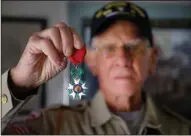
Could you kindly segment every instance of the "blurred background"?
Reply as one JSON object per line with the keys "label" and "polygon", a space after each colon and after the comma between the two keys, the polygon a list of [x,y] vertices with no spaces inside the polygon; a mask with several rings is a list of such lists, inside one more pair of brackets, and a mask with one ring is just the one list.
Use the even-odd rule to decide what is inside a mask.
{"label": "blurred background", "polygon": [[[145,85],[145,89],[151,93],[159,105],[164,104],[185,117],[191,119],[191,2],[187,1],[132,1],[136,4],[144,8],[148,13],[152,21],[154,40],[160,51],[158,62],[157,74],[146,81]],[[90,31],[89,27],[91,22],[90,20],[96,10],[110,1],[2,1],[2,67],[1,72],[3,73],[7,70],[15,65],[18,61],[30,36],[32,33],[54,25],[59,22],[63,21],[75,29],[82,37],[89,48],[90,46],[89,41]],[[42,107],[46,107],[59,104],[70,105],[76,104],[80,101],[75,101],[69,98],[66,90],[70,79],[70,73],[72,66],[69,64],[66,70],[53,79],[42,86],[39,90],[39,94],[32,99],[25,107],[28,109],[38,109]],[[98,84],[96,77],[93,77],[85,64],[81,66],[84,70],[83,80],[85,81],[88,88],[87,94],[84,99],[91,99],[97,90]]]}

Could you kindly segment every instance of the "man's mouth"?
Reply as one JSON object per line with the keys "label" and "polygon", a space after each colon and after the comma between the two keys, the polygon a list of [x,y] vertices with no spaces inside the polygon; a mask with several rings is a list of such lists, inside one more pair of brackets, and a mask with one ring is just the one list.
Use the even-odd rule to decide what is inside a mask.
{"label": "man's mouth", "polygon": [[127,81],[128,80],[132,80],[133,79],[132,76],[128,75],[129,76],[118,76],[114,77],[114,80],[126,80]]}

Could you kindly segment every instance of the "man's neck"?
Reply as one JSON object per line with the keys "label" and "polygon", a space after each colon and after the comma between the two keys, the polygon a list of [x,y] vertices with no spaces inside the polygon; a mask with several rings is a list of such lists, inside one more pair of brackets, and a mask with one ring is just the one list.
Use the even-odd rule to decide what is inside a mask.
{"label": "man's neck", "polygon": [[112,98],[110,96],[110,100],[111,99],[114,99],[109,101],[108,99],[109,99],[108,97],[107,99],[106,97],[106,102],[108,106],[109,109],[113,112],[126,112],[139,111],[141,108],[142,102],[141,95],[141,91],[140,93],[135,95],[136,96],[129,97],[121,96],[123,97],[117,96],[116,96]]}

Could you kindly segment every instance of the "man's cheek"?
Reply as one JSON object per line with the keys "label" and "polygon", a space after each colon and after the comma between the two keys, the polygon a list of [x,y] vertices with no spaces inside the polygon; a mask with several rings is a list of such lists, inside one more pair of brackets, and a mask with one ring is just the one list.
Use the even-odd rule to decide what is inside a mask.
{"label": "man's cheek", "polygon": [[137,64],[137,69],[136,70],[138,74],[139,80],[139,82],[144,82],[144,81],[146,78],[148,74],[148,63],[145,61],[143,60]]}
{"label": "man's cheek", "polygon": [[99,72],[101,77],[105,79],[108,78],[109,73],[109,69],[107,63],[103,61],[101,61],[103,62],[99,64]]}
{"label": "man's cheek", "polygon": [[138,60],[136,61],[134,61],[133,66],[133,68],[135,73],[134,77],[135,75],[136,80],[140,81],[141,77],[142,79],[142,75],[143,73],[142,72],[144,68],[143,69],[143,64],[140,64],[142,63]]}

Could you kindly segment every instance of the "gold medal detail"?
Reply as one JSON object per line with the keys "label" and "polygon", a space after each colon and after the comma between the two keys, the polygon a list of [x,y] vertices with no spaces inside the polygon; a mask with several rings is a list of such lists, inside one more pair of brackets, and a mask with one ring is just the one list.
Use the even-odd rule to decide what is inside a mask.
{"label": "gold medal detail", "polygon": [[81,100],[82,96],[85,95],[86,95],[86,89],[89,89],[85,86],[85,82],[84,84],[80,79],[76,79],[72,80],[75,81],[73,83],[69,83],[69,85],[67,89],[67,90],[69,94],[70,97],[71,95],[73,99],[76,100]]}

